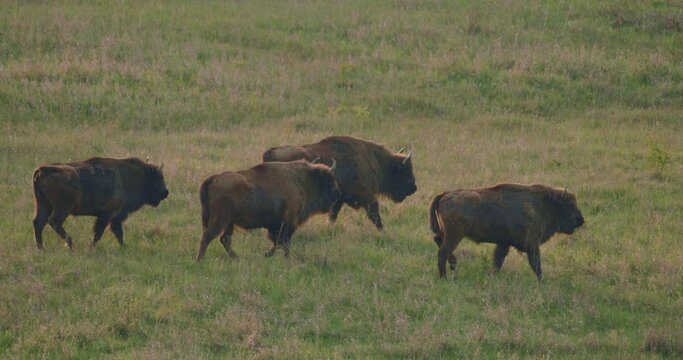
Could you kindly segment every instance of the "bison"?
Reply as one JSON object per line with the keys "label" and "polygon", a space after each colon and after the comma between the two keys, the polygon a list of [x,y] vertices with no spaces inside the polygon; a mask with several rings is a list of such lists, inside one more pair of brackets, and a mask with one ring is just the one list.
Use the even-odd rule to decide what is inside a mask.
{"label": "bison", "polygon": [[430,206],[430,223],[434,236],[434,240],[439,247],[438,254],[438,269],[440,277],[446,277],[445,263],[448,258],[451,270],[455,270],[456,260],[453,252],[465,235],[478,243],[483,242],[496,244],[493,261],[494,271],[498,273],[511,246],[527,254],[529,264],[541,282],[542,276],[539,246],[547,241],[557,232],[571,234],[584,223],[584,219],[577,205],[576,196],[565,189],[536,184],[530,185],[503,183],[492,187],[476,189],[463,189],[442,193],[434,198]]}
{"label": "bison", "polygon": [[63,223],[69,215],[82,215],[95,216],[94,233],[91,245],[93,249],[108,225],[122,247],[124,243],[122,223],[130,214],[146,204],[156,207],[168,196],[169,192],[166,187],[162,173],[163,164],[159,167],[144,162],[137,158],[115,159],[111,158],[94,157],[84,161],[65,163],[54,163],[40,166],[33,172],[33,188],[36,201],[36,214],[33,222],[37,249],[43,249],[42,232],[48,222],[71,250],[73,241],[63,228]]}
{"label": "bison", "polygon": [[334,159],[331,167],[321,164],[314,164],[304,161],[263,163],[246,170],[234,172],[226,172],[208,177],[200,186],[200,198],[202,210],[203,235],[200,241],[196,259],[200,261],[204,256],[209,243],[218,235],[222,233],[220,240],[229,256],[235,258],[236,254],[231,247],[231,238],[235,226],[245,229],[266,228],[273,247],[266,253],[267,257],[272,256],[278,246],[283,247],[285,256],[289,255],[289,244],[294,231],[312,215],[318,213],[326,213],[338,199],[340,192],[334,177],[335,165]]}
{"label": "bison", "polygon": [[318,158],[327,163],[333,158],[338,162],[335,177],[342,194],[340,200],[334,204],[329,213],[330,220],[334,223],[344,203],[355,209],[364,208],[368,217],[380,231],[384,227],[379,213],[378,196],[383,195],[397,203],[402,201],[417,190],[413,172],[410,153],[404,154],[403,149],[396,154],[384,146],[379,144],[347,136],[332,136],[324,139],[316,143],[299,146],[283,146],[270,148],[263,155],[263,162],[276,161],[291,161],[301,159],[311,161]]}

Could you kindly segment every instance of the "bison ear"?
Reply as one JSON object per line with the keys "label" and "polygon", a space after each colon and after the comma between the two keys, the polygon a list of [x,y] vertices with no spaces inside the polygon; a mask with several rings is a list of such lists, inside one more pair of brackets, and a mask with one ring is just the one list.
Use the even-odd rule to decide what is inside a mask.
{"label": "bison ear", "polygon": [[409,151],[408,154],[394,154],[393,157],[394,163],[394,167],[398,170],[399,170],[405,167],[410,161],[411,157],[411,153]]}
{"label": "bison ear", "polygon": [[317,167],[313,169],[313,173],[312,174],[315,179],[319,181],[321,181],[332,176],[331,171],[324,167]]}
{"label": "bison ear", "polygon": [[403,159],[402,164],[404,165],[410,160],[412,153],[410,152],[408,152],[407,156]]}
{"label": "bison ear", "polygon": [[569,203],[569,198],[568,193],[566,188],[562,189],[564,190],[554,189],[552,190],[549,195],[550,200],[559,204],[565,204]]}
{"label": "bison ear", "polygon": [[153,165],[149,165],[145,167],[144,171],[146,176],[153,176],[157,173],[161,173],[160,168],[159,168]]}

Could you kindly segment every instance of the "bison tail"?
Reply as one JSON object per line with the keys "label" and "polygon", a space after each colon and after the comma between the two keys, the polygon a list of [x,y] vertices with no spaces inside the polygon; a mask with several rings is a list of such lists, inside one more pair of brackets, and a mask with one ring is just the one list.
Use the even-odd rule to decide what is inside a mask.
{"label": "bison tail", "polygon": [[430,215],[430,223],[431,229],[435,235],[440,233],[440,228],[438,216],[438,206],[441,199],[445,194],[445,192],[434,197],[431,203],[429,217]]}
{"label": "bison tail", "polygon": [[36,169],[33,174],[32,179],[33,188],[34,194],[36,201],[41,202],[45,200],[46,198],[40,187],[39,183],[39,179],[45,169],[45,168],[41,166]]}
{"label": "bison tail", "polygon": [[208,187],[213,180],[213,176],[206,180],[201,184],[200,191],[200,199],[202,210],[202,221],[203,229],[207,227],[209,219],[209,204],[208,191]]}

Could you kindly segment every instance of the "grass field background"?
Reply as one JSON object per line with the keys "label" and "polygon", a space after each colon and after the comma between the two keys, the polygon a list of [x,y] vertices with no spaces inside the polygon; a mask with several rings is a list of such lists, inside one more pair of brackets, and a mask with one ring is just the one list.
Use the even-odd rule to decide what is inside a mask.
{"label": "grass field background", "polygon": [[[529,358],[654,358],[683,356],[683,5],[678,1],[526,1],[193,1],[87,1],[29,2],[0,0],[0,230],[0,358]],[[240,260],[230,260],[218,241],[212,243],[203,264],[193,260],[201,230],[197,187],[209,174],[253,166],[267,147],[293,143],[310,143],[332,134],[351,135],[412,150],[418,192],[402,203],[380,202],[386,230],[380,234],[362,213],[345,208],[334,225],[322,216],[311,219],[294,237],[290,257],[263,258],[270,244],[263,231],[238,232],[233,243]],[[436,275],[436,250],[428,226],[427,206],[434,195],[445,190],[490,185],[501,181],[536,182],[566,187],[576,194],[587,223],[572,236],[557,236],[541,248],[545,282],[538,285],[525,257],[511,252],[500,274],[491,276],[493,246],[464,241],[458,249],[458,271],[441,282]],[[31,222],[34,208],[30,174],[40,163],[81,160],[96,155],[117,157],[136,156],[163,164],[170,197],[157,208],[144,207],[123,224],[128,246],[122,249],[108,231],[94,252],[88,249],[93,218],[71,218],[64,224],[76,243],[71,254],[48,226],[45,231],[46,251],[36,251]]]}

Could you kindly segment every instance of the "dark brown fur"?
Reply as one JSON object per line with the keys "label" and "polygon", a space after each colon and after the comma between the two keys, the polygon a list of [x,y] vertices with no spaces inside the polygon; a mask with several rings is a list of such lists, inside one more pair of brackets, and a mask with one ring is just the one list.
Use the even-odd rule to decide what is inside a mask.
{"label": "dark brown fur", "polygon": [[331,220],[335,221],[344,203],[355,209],[364,208],[368,217],[380,231],[383,227],[379,211],[378,196],[383,195],[396,202],[400,202],[417,190],[411,162],[409,155],[393,152],[384,146],[379,144],[347,136],[332,136],[324,139],[316,143],[299,146],[285,146],[269,148],[263,155],[263,161],[291,161],[301,159],[311,161],[317,158],[326,163],[331,163],[331,159],[335,159],[338,165],[335,176],[342,193],[341,199],[332,208],[329,215]]}
{"label": "dark brown fur", "polygon": [[312,215],[318,213],[326,213],[338,198],[340,193],[331,169],[323,164],[314,165],[305,161],[281,162],[264,163],[243,171],[227,172],[211,176],[204,181],[200,188],[200,198],[202,209],[203,234],[199,244],[197,260],[202,259],[210,242],[221,233],[220,240],[230,257],[237,257],[231,247],[231,237],[235,226],[245,229],[266,228],[273,246],[266,256],[272,256],[277,246],[282,246],[287,256],[291,237],[297,228],[301,225]]}
{"label": "dark brown fur", "polygon": [[430,206],[430,226],[435,235],[434,240],[439,247],[438,256],[438,267],[440,278],[446,275],[445,264],[448,259],[451,269],[455,270],[456,260],[453,252],[465,235],[478,243],[483,242],[497,244],[494,253],[494,271],[499,271],[511,246],[522,252],[527,253],[528,260],[538,279],[542,279],[540,252],[539,246],[547,241],[557,232],[571,234],[585,222],[577,205],[575,195],[563,189],[550,187],[543,185],[500,184],[492,187],[476,189],[464,189],[443,193],[435,197]]}
{"label": "dark brown fur", "polygon": [[95,157],[84,161],[65,163],[56,163],[40,166],[33,172],[33,186],[36,203],[36,214],[33,221],[37,248],[43,249],[42,231],[48,222],[70,249],[73,245],[72,239],[63,228],[63,223],[69,215],[97,216],[94,228],[94,234],[91,246],[94,247],[108,225],[120,244],[124,244],[122,224],[128,215],[146,204],[156,206],[169,195],[160,168],[136,158],[116,159]]}

